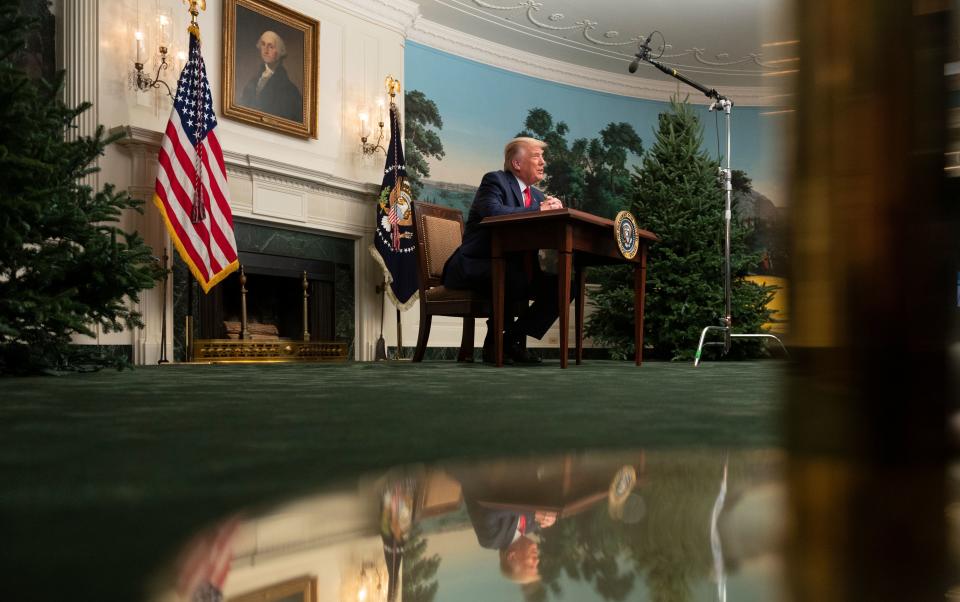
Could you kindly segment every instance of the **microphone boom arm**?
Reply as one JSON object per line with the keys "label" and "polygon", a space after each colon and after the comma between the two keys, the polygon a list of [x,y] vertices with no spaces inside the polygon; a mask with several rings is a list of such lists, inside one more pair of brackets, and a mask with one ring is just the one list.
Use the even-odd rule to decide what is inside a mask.
{"label": "microphone boom arm", "polygon": [[717,101],[725,101],[729,102],[729,99],[721,95],[714,88],[708,88],[704,85],[690,79],[679,72],[675,69],[665,66],[657,60],[650,58],[648,52],[643,52],[638,55],[638,58],[649,63],[662,72],[696,89],[704,94],[704,95]]}

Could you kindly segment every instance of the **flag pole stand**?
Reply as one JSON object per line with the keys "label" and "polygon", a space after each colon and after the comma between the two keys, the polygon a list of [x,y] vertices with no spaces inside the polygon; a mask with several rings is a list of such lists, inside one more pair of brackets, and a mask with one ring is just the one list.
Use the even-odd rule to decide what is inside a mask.
{"label": "flag pole stand", "polygon": [[396,310],[397,330],[397,345],[395,357],[396,360],[409,361],[410,359],[405,356],[405,353],[402,340],[402,332],[401,311],[398,307]]}
{"label": "flag pole stand", "polygon": [[385,340],[383,336],[383,325],[385,317],[385,292],[387,284],[385,279],[382,285],[377,285],[375,291],[381,295],[381,311],[380,334],[375,347],[375,361],[388,361],[386,350]]}

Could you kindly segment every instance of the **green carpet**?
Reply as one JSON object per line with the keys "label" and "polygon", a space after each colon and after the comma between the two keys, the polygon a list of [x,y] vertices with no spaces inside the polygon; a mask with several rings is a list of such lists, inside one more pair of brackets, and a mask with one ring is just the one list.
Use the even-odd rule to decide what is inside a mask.
{"label": "green carpet", "polygon": [[549,361],[540,366],[498,369],[480,364],[460,365],[450,362],[308,365],[169,366],[72,376],[4,380],[0,417],[0,527],[5,541],[0,558],[12,577],[0,582],[0,600],[55,599],[64,595],[81,600],[139,600],[145,575],[200,526],[231,511],[301,494],[336,480],[395,465],[444,459],[513,456],[591,448],[743,448],[777,446],[784,362],[708,362],[700,365],[649,362],[639,369],[628,363],[593,361],[564,370]]}

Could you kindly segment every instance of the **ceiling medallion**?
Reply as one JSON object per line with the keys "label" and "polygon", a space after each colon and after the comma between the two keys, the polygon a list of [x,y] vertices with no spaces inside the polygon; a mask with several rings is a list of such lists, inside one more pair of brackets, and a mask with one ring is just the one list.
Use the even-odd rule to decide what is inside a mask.
{"label": "ceiling medallion", "polygon": [[[596,48],[623,58],[628,58],[632,55],[621,52],[614,47],[635,46],[646,39],[643,34],[637,34],[624,41],[607,41],[595,37],[590,33],[598,28],[599,22],[582,17],[570,26],[556,25],[539,20],[536,15],[543,9],[546,2],[542,0],[524,0],[509,6],[494,4],[485,0],[472,0],[474,4],[482,8],[495,11],[510,11],[525,10],[528,21],[538,28],[550,32],[580,30],[584,38]],[[731,59],[729,53],[723,52],[714,54],[714,60],[708,59],[705,49],[694,47],[677,53],[660,55],[665,59],[677,59],[685,57],[691,57],[702,65],[710,67],[728,67],[750,63],[759,66],[762,70],[777,69],[775,65],[768,64],[762,61],[762,53],[751,53],[743,57]],[[547,20],[553,23],[558,23],[566,18],[563,13],[555,12],[548,15]],[[608,40],[612,40],[621,37],[617,30],[609,30],[602,35]],[[673,49],[673,44],[664,44],[664,52]],[[464,3],[463,0],[452,0],[457,3]]]}

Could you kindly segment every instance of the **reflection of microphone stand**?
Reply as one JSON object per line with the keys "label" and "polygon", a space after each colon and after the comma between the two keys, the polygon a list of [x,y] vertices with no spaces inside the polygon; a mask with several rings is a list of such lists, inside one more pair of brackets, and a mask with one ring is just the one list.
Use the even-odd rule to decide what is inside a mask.
{"label": "reflection of microphone stand", "polygon": [[[755,334],[732,334],[730,243],[732,208],[731,130],[731,110],[734,102],[716,91],[686,77],[674,69],[665,66],[650,56],[651,50],[649,44],[652,32],[641,45],[635,59],[631,64],[629,71],[633,73],[640,61],[645,61],[664,73],[696,89],[713,100],[709,108],[710,111],[723,110],[725,114],[726,144],[726,168],[721,168],[725,197],[724,225],[725,229],[724,262],[724,290],[725,312],[720,326],[707,326],[702,330],[694,361],[694,367],[699,365],[704,346],[723,346],[723,356],[729,352],[732,338],[751,339],[772,339],[778,342],[786,355],[786,348],[778,337],[769,333]],[[711,330],[720,330],[724,337],[722,342],[704,342],[707,334]]]}
{"label": "reflection of microphone stand", "polygon": [[726,602],[726,586],[727,582],[723,558],[722,543],[718,526],[719,516],[724,507],[727,492],[728,466],[729,457],[724,462],[721,484],[711,513],[710,530],[711,549],[714,565],[714,571],[717,582],[717,596],[718,602]]}

